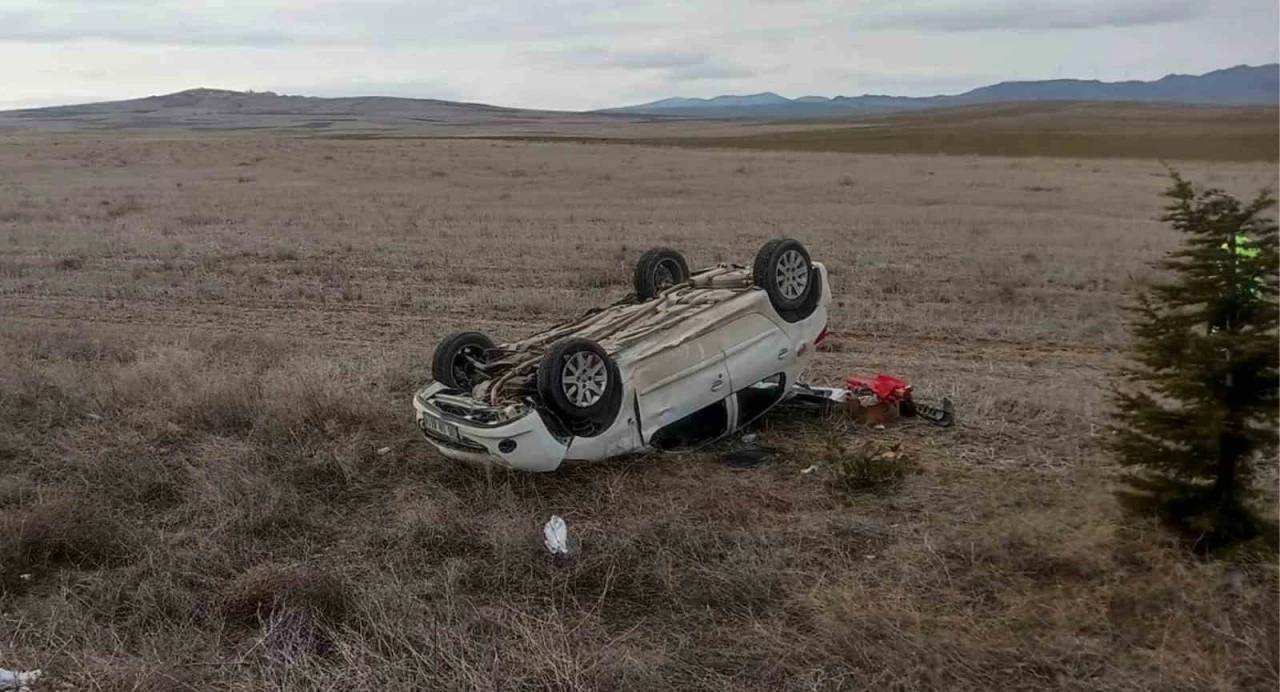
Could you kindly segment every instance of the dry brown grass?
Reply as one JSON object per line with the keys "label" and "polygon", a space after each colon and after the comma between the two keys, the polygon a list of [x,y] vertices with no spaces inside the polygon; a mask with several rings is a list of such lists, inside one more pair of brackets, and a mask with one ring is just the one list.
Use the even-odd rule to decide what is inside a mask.
{"label": "dry brown grass", "polygon": [[[1196,560],[1147,523],[1123,520],[1110,495],[1112,469],[1098,451],[1104,387],[1122,341],[1123,292],[1175,238],[1156,223],[1162,167],[1152,162],[754,154],[586,145],[324,141],[244,137],[107,139],[64,135],[0,140],[0,211],[0,266],[0,666],[47,669],[53,683],[86,690],[698,689],[743,690],[958,689],[1273,690],[1277,681],[1277,566],[1246,553],[1212,564]],[[760,435],[781,457],[759,469],[732,470],[710,453],[586,467],[538,477],[472,470],[440,460],[415,434],[409,402],[437,336],[463,326],[510,338],[626,293],[626,263],[650,244],[681,246],[694,264],[748,259],[760,240],[783,232],[801,237],[833,270],[835,339],[814,364],[813,379],[828,384],[849,373],[897,372],[916,382],[920,397],[955,398],[961,424],[945,431],[911,423],[881,431],[838,422],[772,417]],[[880,493],[836,482],[842,454],[899,443],[919,465]],[[1187,175],[1244,194],[1276,182],[1270,166],[1188,166]],[[580,555],[556,560],[541,547],[541,526],[552,513],[566,517]]]}
{"label": "dry brown grass", "polygon": [[816,151],[873,154],[930,154],[1045,157],[1129,158],[1224,161],[1276,161],[1280,151],[1280,128],[1275,107],[1220,107],[1106,103],[1034,102],[984,105],[888,114],[852,119],[844,123],[813,124],[774,124],[762,132],[729,132],[644,138],[645,142],[663,145],[785,151]]}

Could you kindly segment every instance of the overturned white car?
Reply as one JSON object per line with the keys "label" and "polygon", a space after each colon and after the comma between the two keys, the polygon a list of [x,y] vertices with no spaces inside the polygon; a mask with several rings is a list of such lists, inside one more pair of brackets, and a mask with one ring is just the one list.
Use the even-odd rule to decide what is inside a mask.
{"label": "overturned white car", "polygon": [[811,260],[804,246],[793,238],[771,240],[760,249],[751,268],[725,264],[691,273],[683,256],[663,247],[645,252],[635,270],[635,296],[517,342],[498,345],[478,331],[449,334],[437,345],[432,364],[433,380],[413,397],[418,427],[443,456],[530,471],[552,471],[566,461],[596,461],[655,448],[668,449],[724,435],[748,424],[796,392],[799,375],[826,334],[830,288],[824,266]]}

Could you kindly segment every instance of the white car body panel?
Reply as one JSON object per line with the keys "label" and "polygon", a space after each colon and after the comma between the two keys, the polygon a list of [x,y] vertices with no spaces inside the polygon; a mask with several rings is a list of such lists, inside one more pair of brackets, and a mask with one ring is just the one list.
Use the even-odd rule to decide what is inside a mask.
{"label": "white car body panel", "polygon": [[[446,389],[445,385],[433,381],[414,396],[414,405],[418,424],[425,434],[424,419],[437,419],[457,426],[462,439],[484,449],[468,449],[458,445],[452,445],[428,434],[427,438],[443,456],[458,460],[484,464],[491,463],[532,472],[556,470],[565,457],[569,446],[550,433],[540,417],[532,412],[503,425],[490,427],[470,426],[464,421],[444,413],[429,403],[432,396]],[[504,440],[514,440],[517,444],[513,452],[503,453],[498,446]]]}
{"label": "white car body panel", "polygon": [[715,334],[708,334],[667,349],[647,358],[632,366],[631,375],[638,398],[643,440],[649,440],[657,430],[725,397],[730,390],[724,355]]}
{"label": "white car body panel", "polygon": [[591,437],[572,437],[565,459],[569,461],[594,461],[628,454],[643,449],[643,444],[639,430],[635,403],[635,394],[631,383],[624,381],[623,402],[618,415],[613,424],[601,434]]}
{"label": "white car body panel", "polygon": [[[705,288],[711,306],[611,353],[623,381],[622,406],[614,422],[604,431],[591,437],[556,437],[536,410],[529,409],[518,417],[498,425],[482,425],[444,411],[432,402],[447,391],[445,385],[432,381],[413,397],[417,421],[427,438],[445,457],[484,464],[490,463],[531,472],[553,471],[566,461],[596,461],[647,450],[657,431],[717,402],[725,401],[728,420],[725,433],[750,421],[739,421],[736,392],[781,373],[789,391],[815,352],[815,341],[827,326],[830,289],[826,271],[821,263],[813,262],[821,277],[821,297],[812,313],[797,322],[786,322],[773,308],[764,290],[754,289],[725,294],[724,288]],[[452,443],[430,424],[437,419],[456,426],[461,445]],[[501,447],[504,441],[515,442],[506,452]]]}

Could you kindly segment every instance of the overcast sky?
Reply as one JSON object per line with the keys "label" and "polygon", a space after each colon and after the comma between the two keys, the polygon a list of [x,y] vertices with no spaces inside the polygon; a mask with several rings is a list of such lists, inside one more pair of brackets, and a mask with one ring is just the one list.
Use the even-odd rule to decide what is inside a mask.
{"label": "overcast sky", "polygon": [[221,0],[0,0],[0,109],[138,97],[200,86],[313,95],[393,95],[473,101],[520,107],[584,109],[639,103],[664,97],[776,91],[786,96],[953,93],[1001,80],[1054,78],[1153,79],[1172,72],[1199,73],[1231,65],[1276,62],[1280,57],[1278,0],[713,0],[558,0]]}

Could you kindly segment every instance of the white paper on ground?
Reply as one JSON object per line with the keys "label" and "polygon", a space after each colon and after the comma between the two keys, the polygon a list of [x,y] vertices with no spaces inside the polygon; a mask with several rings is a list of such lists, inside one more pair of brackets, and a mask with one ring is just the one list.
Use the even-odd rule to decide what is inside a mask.
{"label": "white paper on ground", "polygon": [[553,515],[544,527],[544,543],[548,550],[553,554],[568,555],[569,551],[567,530],[567,526],[563,518],[557,515]]}
{"label": "white paper on ground", "polygon": [[40,670],[24,671],[16,671],[0,668],[0,690],[5,691],[27,692],[29,686],[39,679],[42,673]]}

